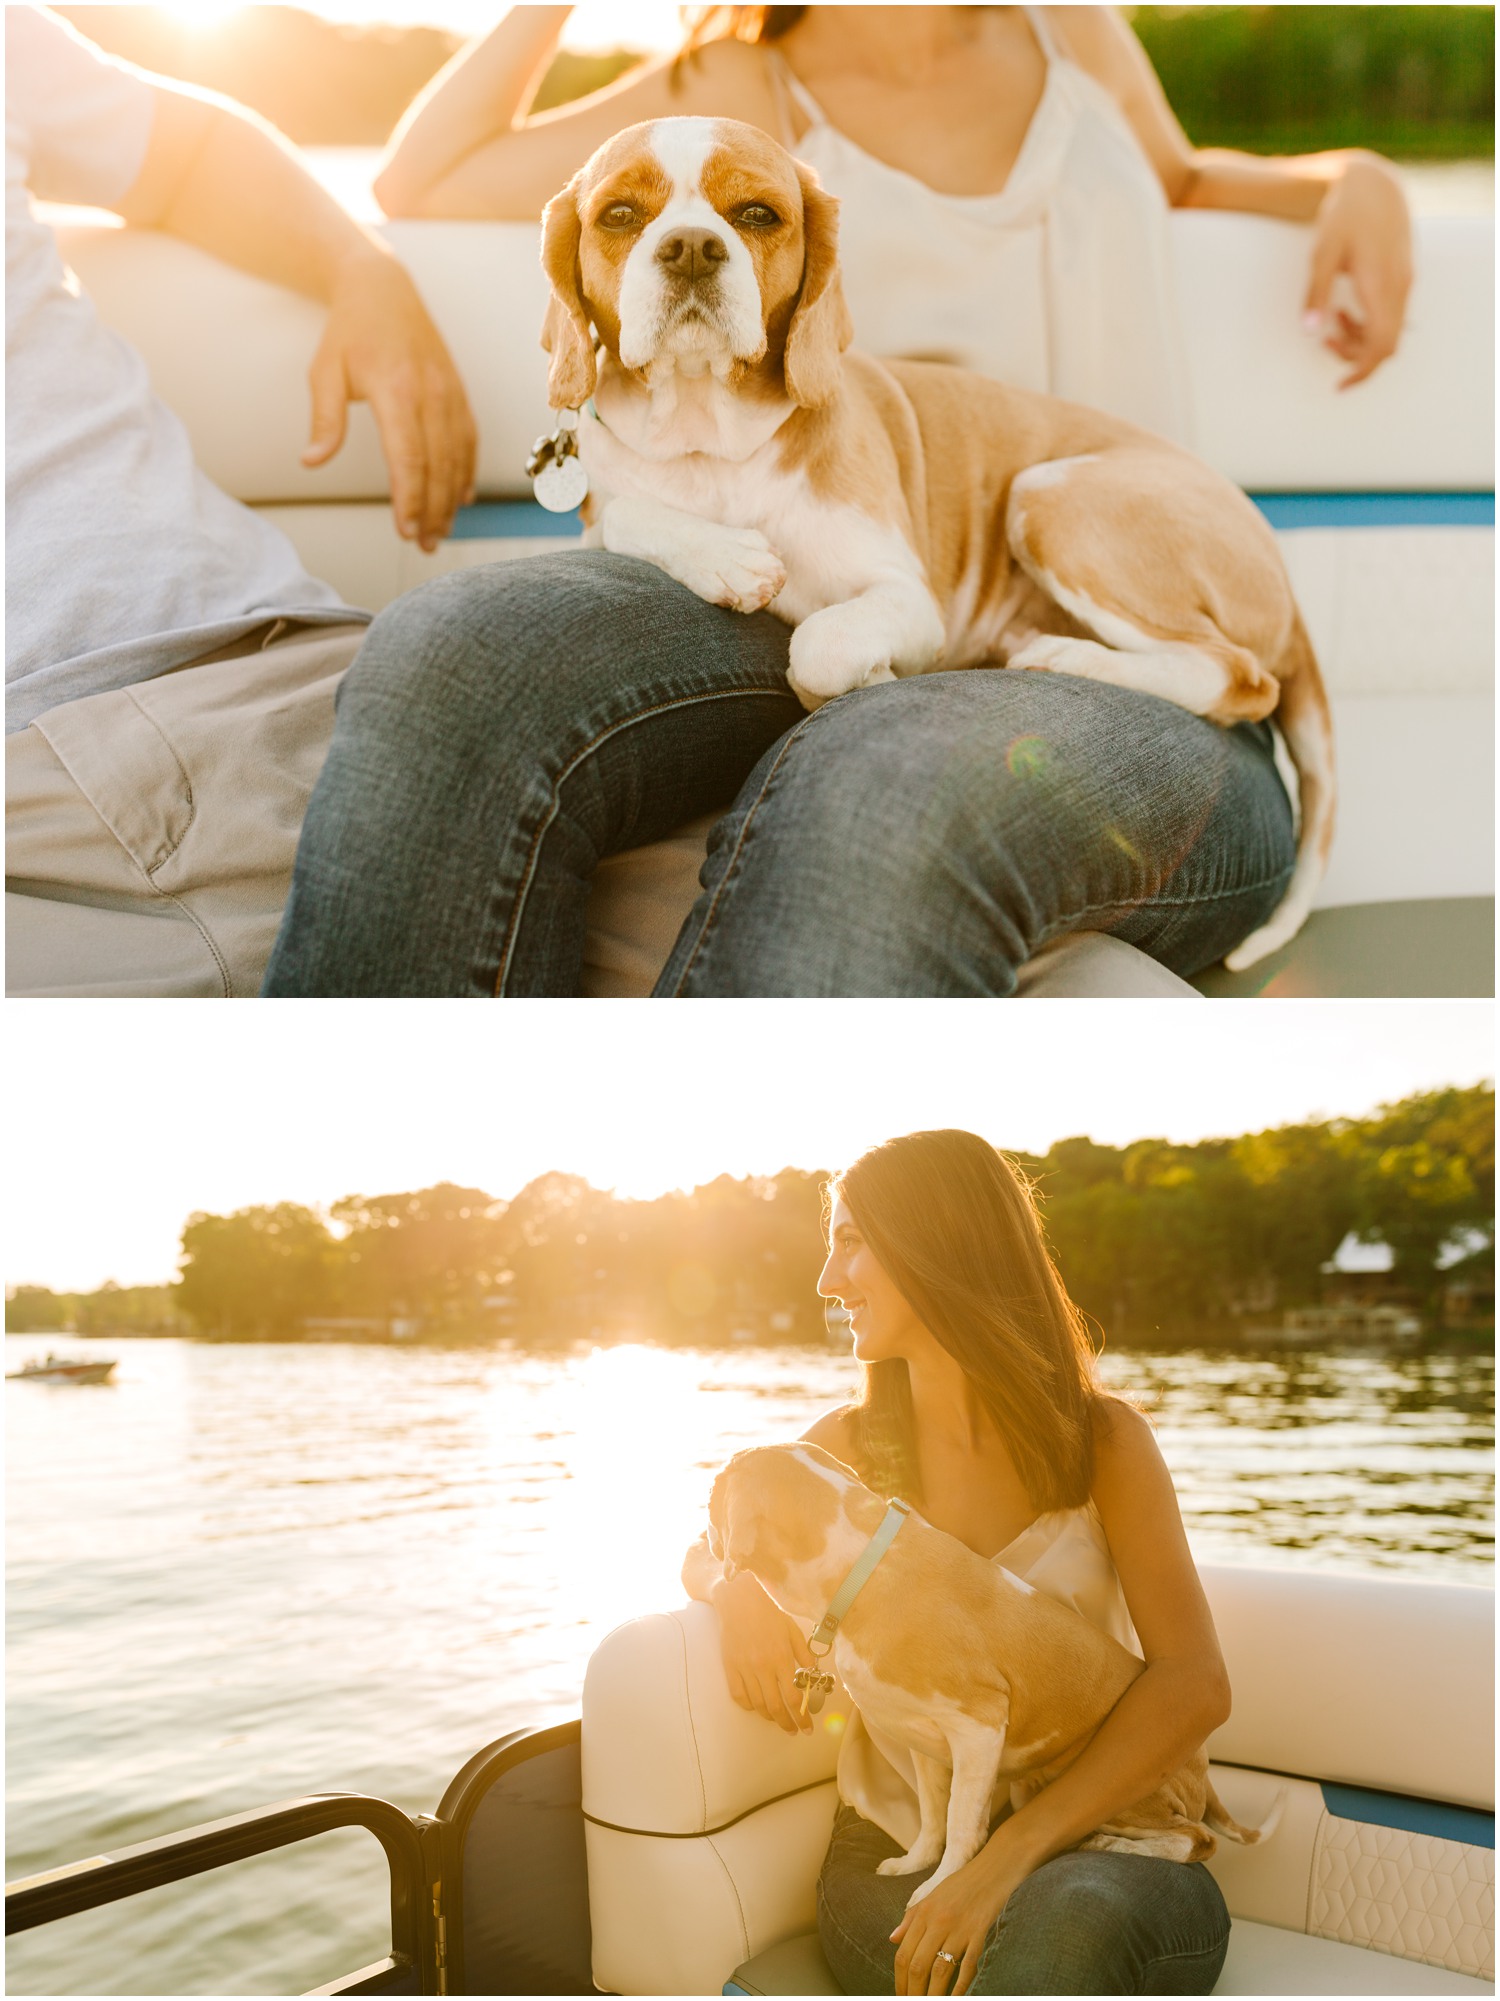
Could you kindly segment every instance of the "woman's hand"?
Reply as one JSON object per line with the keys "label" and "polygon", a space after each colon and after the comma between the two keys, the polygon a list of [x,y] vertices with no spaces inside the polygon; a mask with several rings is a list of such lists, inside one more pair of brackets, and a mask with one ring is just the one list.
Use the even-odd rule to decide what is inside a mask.
{"label": "woman's hand", "polygon": [[[1003,1823],[979,1854],[909,1910],[891,1936],[899,1945],[895,1966],[896,1995],[963,1995],[972,1983],[991,1927],[1017,1887],[1030,1872],[1030,1865],[1006,1837]],[[954,1955],[952,1961],[936,1957],[940,1950]]]}
{"label": "woman's hand", "polygon": [[[1412,279],[1411,223],[1404,195],[1394,171],[1374,155],[1356,153],[1327,192],[1318,211],[1310,275],[1304,305],[1304,325],[1322,337],[1324,345],[1354,367],[1337,387],[1345,389],[1367,378],[1397,347]],[[1334,280],[1342,273],[1353,287],[1363,316],[1358,318],[1333,304]]]}
{"label": "woman's hand", "polygon": [[803,1716],[801,1696],[791,1679],[798,1665],[814,1669],[817,1665],[797,1624],[773,1602],[755,1577],[743,1571],[714,1584],[711,1598],[720,1616],[722,1654],[731,1695],[740,1706],[755,1711],[790,1734],[812,1730],[811,1718]]}

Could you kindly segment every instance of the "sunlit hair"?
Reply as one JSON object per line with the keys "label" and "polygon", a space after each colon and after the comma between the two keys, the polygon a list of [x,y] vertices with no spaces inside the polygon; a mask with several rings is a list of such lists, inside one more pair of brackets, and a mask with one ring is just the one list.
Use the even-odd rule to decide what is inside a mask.
{"label": "sunlit hair", "polygon": [[807,11],[806,6],[685,6],[678,9],[684,30],[683,53],[688,53],[713,41],[735,39],[754,43],[778,39],[796,25]]}
{"label": "sunlit hair", "polygon": [[[998,1430],[1038,1513],[1084,1505],[1092,1487],[1095,1421],[1108,1398],[1098,1385],[1095,1351],[1085,1317],[1070,1298],[1048,1250],[1032,1186],[1019,1169],[982,1138],[961,1130],[937,1130],[900,1136],[871,1149],[829,1184],[828,1201],[841,1197],[874,1256],[928,1331],[962,1367],[974,1394]],[[861,1470],[878,1490],[921,1499],[908,1368],[903,1359],[861,1365],[864,1385],[852,1419]]]}

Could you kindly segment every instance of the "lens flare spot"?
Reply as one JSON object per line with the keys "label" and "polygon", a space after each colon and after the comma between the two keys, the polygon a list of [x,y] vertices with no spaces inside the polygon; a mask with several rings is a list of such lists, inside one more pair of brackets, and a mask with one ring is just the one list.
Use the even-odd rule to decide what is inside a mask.
{"label": "lens flare spot", "polygon": [[1135,847],[1119,829],[1111,827],[1106,830],[1106,837],[1136,865],[1141,866],[1141,856]]}
{"label": "lens flare spot", "polygon": [[838,1712],[831,1712],[822,1719],[822,1727],[825,1732],[834,1736],[841,1735],[846,1728],[847,1720],[845,1716]]}
{"label": "lens flare spot", "polygon": [[1045,739],[1034,735],[1015,738],[1007,750],[1007,766],[1012,775],[1018,778],[1037,778],[1045,775],[1052,762],[1052,749]]}

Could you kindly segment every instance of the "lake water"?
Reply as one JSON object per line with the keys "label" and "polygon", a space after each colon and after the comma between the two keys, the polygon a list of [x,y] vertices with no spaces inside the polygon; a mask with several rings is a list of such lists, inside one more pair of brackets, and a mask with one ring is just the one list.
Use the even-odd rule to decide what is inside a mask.
{"label": "lake water", "polygon": [[[306,1791],[364,1790],[428,1812],[467,1756],[507,1730],[575,1715],[587,1656],[604,1632],[635,1613],[680,1602],[680,1554],[701,1525],[712,1468],[741,1446],[793,1434],[850,1391],[854,1370],[842,1353],[801,1350],[676,1351],[630,1347],[562,1353],[121,1341],[116,1382],[100,1389],[7,1385],[8,1875],[10,1879]],[[1199,1560],[1390,1570],[1490,1584],[1494,1371],[1485,1359],[1343,1354],[1256,1357],[1193,1354],[1108,1356],[1105,1375],[1151,1408]],[[369,1836],[348,1832],[11,1940],[6,1979],[10,1993],[291,1993],[331,1980],[389,1949],[384,1863]],[[50,1345],[31,1337],[6,1339],[7,1371]]]}

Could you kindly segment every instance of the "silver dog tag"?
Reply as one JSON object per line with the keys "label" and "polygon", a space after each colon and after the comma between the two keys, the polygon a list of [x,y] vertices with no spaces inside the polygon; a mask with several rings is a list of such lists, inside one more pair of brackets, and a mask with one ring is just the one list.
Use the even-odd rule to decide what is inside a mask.
{"label": "silver dog tag", "polygon": [[794,1685],[803,1692],[802,1713],[810,1716],[815,1715],[821,1710],[826,1694],[834,1687],[834,1677],[830,1674],[798,1667],[793,1676]]}
{"label": "silver dog tag", "polygon": [[536,499],[548,511],[563,513],[575,510],[588,493],[589,485],[587,473],[575,451],[564,458],[554,458],[536,473],[533,484]]}

